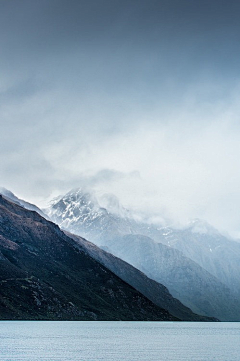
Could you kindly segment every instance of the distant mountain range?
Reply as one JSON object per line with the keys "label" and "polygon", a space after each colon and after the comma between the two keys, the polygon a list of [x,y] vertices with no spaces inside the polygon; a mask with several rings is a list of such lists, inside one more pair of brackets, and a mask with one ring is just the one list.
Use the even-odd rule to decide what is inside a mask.
{"label": "distant mountain range", "polygon": [[239,298],[240,294],[240,243],[233,240],[223,235],[205,222],[196,220],[191,223],[187,229],[178,230],[172,229],[161,230],[159,236],[154,237],[152,238],[180,251],[187,257],[193,260],[221,281]]}
{"label": "distant mountain range", "polygon": [[171,294],[196,313],[209,316],[211,315],[225,321],[229,320],[234,321],[240,314],[240,303],[230,289],[219,280],[195,262],[185,256],[178,250],[153,241],[148,237],[140,235],[126,235],[124,236],[115,238],[108,242],[108,246],[105,249],[134,266],[143,272],[150,278],[165,285],[169,290]]}
{"label": "distant mountain range", "polygon": [[239,300],[240,284],[239,276],[240,266],[240,244],[222,235],[216,230],[205,222],[196,220],[183,230],[166,227],[158,226],[138,221],[132,217],[130,212],[120,205],[116,197],[105,195],[105,207],[101,206],[92,192],[80,188],[70,191],[65,195],[53,200],[48,208],[44,210],[50,218],[64,229],[81,236],[87,239],[142,271],[149,277],[165,285],[173,295],[195,312],[208,316],[213,316],[226,321],[240,320],[240,304]]}
{"label": "distant mountain range", "polygon": [[143,273],[121,259],[101,249],[95,245],[80,237],[81,236],[74,235],[65,231],[68,236],[76,241],[78,245],[86,251],[93,258],[105,266],[115,274],[132,286],[157,305],[167,310],[173,315],[184,321],[209,321],[209,317],[201,316],[195,314],[178,300],[171,295],[166,287],[159,283],[149,278]]}

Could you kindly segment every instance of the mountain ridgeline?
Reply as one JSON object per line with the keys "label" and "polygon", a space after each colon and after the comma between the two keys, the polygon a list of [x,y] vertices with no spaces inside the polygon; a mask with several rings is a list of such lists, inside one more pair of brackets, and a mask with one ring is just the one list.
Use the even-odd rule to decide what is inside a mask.
{"label": "mountain ridgeline", "polygon": [[58,226],[42,217],[34,211],[30,211],[8,200],[0,195],[0,284],[1,288],[0,299],[0,319],[49,320],[147,320],[151,321],[158,320],[179,320],[166,310],[156,305],[143,295],[93,258],[71,238],[62,232]]}
{"label": "mountain ridgeline", "polygon": [[177,299],[171,295],[166,287],[150,278],[148,278],[145,274],[121,259],[103,250],[92,243],[76,235],[74,235],[65,231],[68,236],[76,241],[80,248],[85,250],[89,255],[112,271],[115,274],[139,291],[154,303],[160,307],[168,310],[173,315],[184,321],[212,321],[215,319],[204,316],[201,316],[192,312],[189,308],[185,306]]}
{"label": "mountain ridgeline", "polygon": [[216,230],[205,222],[196,220],[184,229],[180,230],[168,227],[157,226],[135,220],[128,211],[110,196],[110,202],[105,202],[106,206],[101,206],[92,192],[80,188],[70,191],[65,195],[52,201],[50,206],[44,211],[50,218],[64,229],[85,238],[140,270],[148,277],[166,286],[174,297],[178,299],[195,313],[218,318],[225,321],[240,321],[240,281],[238,276],[240,271],[240,244],[222,235]]}

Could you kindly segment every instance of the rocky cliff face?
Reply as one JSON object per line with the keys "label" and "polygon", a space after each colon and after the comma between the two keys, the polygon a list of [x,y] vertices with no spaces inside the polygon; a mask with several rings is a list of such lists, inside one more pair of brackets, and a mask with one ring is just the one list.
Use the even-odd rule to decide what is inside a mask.
{"label": "rocky cliff face", "polygon": [[77,247],[75,242],[61,231],[58,226],[46,220],[34,211],[29,211],[15,204],[0,196],[0,284],[1,288],[0,299],[0,319],[7,319],[88,320],[176,320],[167,311],[155,305],[148,299],[87,254],[83,248]]}

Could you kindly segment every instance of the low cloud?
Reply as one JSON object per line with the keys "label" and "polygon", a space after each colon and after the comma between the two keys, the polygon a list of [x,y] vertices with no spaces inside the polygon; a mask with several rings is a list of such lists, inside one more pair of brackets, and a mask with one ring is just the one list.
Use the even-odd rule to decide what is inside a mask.
{"label": "low cloud", "polygon": [[64,1],[33,1],[23,0],[20,5],[12,2],[1,3],[0,22],[0,43],[2,50],[0,69],[1,80],[0,91],[1,95],[0,114],[1,123],[0,162],[1,184],[27,200],[41,204],[44,199],[86,184],[100,194],[112,193],[119,197],[124,206],[133,208],[140,214],[144,214],[156,220],[163,218],[183,225],[190,218],[204,218],[218,228],[225,229],[235,235],[240,235],[238,215],[240,174],[239,168],[240,144],[239,137],[240,95],[239,54],[235,51],[238,47],[240,26],[238,16],[239,3],[231,1],[226,8],[223,1],[219,7],[219,1],[199,2],[197,6],[190,1],[150,2],[143,0],[134,5],[124,0],[113,6],[111,1],[73,1],[71,7]]}

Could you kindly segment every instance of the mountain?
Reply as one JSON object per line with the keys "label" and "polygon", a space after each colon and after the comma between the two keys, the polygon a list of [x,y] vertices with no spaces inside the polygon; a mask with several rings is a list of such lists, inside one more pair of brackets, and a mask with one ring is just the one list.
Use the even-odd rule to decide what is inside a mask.
{"label": "mountain", "polygon": [[230,238],[223,235],[215,229],[205,222],[198,220],[193,220],[189,226],[184,229],[178,230],[171,228],[161,229],[151,237],[157,241],[163,243],[182,252],[187,257],[195,261],[202,267],[208,271],[222,282],[238,297],[240,296],[240,281],[239,277],[240,271],[240,243],[235,241]]}
{"label": "mountain", "polygon": [[1,193],[4,197],[5,198],[15,203],[16,204],[21,206],[29,210],[35,211],[45,218],[48,218],[46,214],[39,208],[35,205],[18,198],[18,197],[9,190],[3,187],[0,187],[0,195]]}
{"label": "mountain", "polygon": [[65,231],[68,236],[75,240],[80,247],[86,251],[86,253],[105,266],[122,279],[143,294],[154,303],[159,306],[168,310],[173,315],[185,321],[217,321],[215,319],[204,316],[200,316],[194,313],[177,299],[173,297],[165,286],[149,278],[143,273],[136,268],[127,263],[121,259],[101,249],[92,243],[78,236]]}
{"label": "mountain", "polygon": [[[227,240],[224,253],[219,242],[224,241],[218,237],[211,226],[204,224],[199,224],[183,230],[157,226],[135,220],[130,213],[119,206],[116,201],[111,203],[118,205],[110,208],[107,201],[104,209],[90,191],[79,188],[69,192],[64,196],[53,201],[49,208],[44,210],[52,220],[66,230],[84,237],[139,269],[149,277],[165,285],[173,295],[196,313],[216,317],[222,320],[240,320],[240,309],[237,295],[240,283],[238,278],[240,261],[240,256],[237,250],[238,244],[231,240]],[[208,246],[208,258],[204,249],[204,245],[210,237],[215,238],[215,252],[211,252]]]}
{"label": "mountain", "polygon": [[58,224],[61,228],[69,231],[69,232],[77,234],[100,245],[102,240],[109,239],[118,235],[122,235],[128,233],[132,233],[137,224],[133,219],[118,213],[109,211],[107,208],[101,207],[94,194],[81,188],[78,188],[68,192],[65,196],[54,199],[49,207],[44,210],[44,211],[52,221]]}
{"label": "mountain", "polygon": [[126,235],[108,241],[106,249],[113,254],[129,263],[143,272],[150,278],[166,286],[171,294],[194,312],[203,315],[209,316],[211,315],[223,321],[233,321],[240,320],[240,303],[230,289],[219,280],[195,262],[184,256],[181,252],[176,249],[168,247],[160,243],[157,243],[148,237],[140,235]]}
{"label": "mountain", "polygon": [[58,226],[42,217],[37,212],[28,210],[12,202],[0,195],[0,281],[1,285],[0,302],[0,319],[51,320],[172,320],[177,320],[169,312],[157,306],[131,286],[122,280],[104,266],[88,255],[84,249],[60,230]]}

